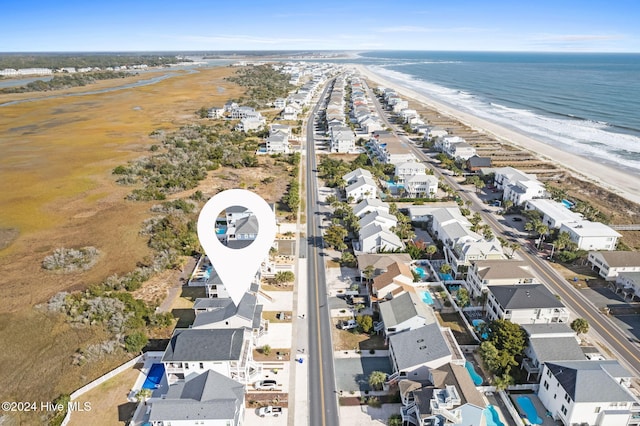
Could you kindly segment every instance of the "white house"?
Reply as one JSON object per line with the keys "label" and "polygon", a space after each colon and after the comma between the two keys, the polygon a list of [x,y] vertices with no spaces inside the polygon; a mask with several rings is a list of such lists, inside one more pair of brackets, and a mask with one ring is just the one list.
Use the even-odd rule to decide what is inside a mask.
{"label": "white house", "polygon": [[591,268],[597,271],[599,275],[609,281],[613,281],[620,272],[640,272],[640,252],[622,251],[602,251],[604,252],[590,251],[588,257],[588,261],[591,265]]}
{"label": "white house", "polygon": [[409,254],[405,253],[365,253],[356,255],[357,259],[358,268],[361,277],[365,277],[365,271],[370,265],[373,269],[373,273],[372,278],[382,274],[388,271],[390,266],[397,262],[408,266],[413,262]]}
{"label": "white house", "polygon": [[636,298],[640,298],[640,272],[620,272],[616,278],[615,285],[616,285],[615,292],[621,291],[625,300],[628,296],[632,301]]}
{"label": "white house", "polygon": [[438,323],[434,322],[418,328],[389,335],[389,355],[394,373],[393,375],[399,379],[424,380],[429,378],[430,370],[437,368],[452,361],[453,357],[452,351],[448,344]]}
{"label": "white house", "polygon": [[562,223],[579,221],[583,218],[581,214],[572,211],[559,202],[548,199],[530,199],[525,204],[525,210],[535,210],[541,213],[542,217],[542,222],[551,229],[559,229]]}
{"label": "white house", "polygon": [[330,133],[330,148],[331,152],[340,153],[346,153],[351,152],[355,150],[355,135],[353,131],[350,127],[344,126],[336,126],[331,128]]}
{"label": "white house", "polygon": [[284,108],[282,112],[282,119],[285,120],[296,120],[298,119],[298,115],[302,112],[302,108],[297,104],[295,103],[291,103],[293,104],[287,104]]}
{"label": "white house", "polygon": [[214,107],[208,110],[208,118],[213,119],[218,119],[222,117],[225,111],[225,107]]}
{"label": "white house", "polygon": [[427,167],[423,164],[419,162],[406,162],[404,163],[400,163],[395,165],[395,175],[398,178],[397,183],[404,184],[408,178],[417,175],[425,175]]}
{"label": "white house", "polygon": [[382,226],[384,229],[389,230],[393,227],[397,225],[397,220],[396,216],[390,214],[383,211],[374,211],[366,214],[359,220],[360,228],[361,230],[372,224],[376,224]]}
{"label": "white house", "polygon": [[589,425],[616,426],[629,424],[632,415],[636,416],[640,411],[640,406],[638,401],[628,389],[633,376],[615,360],[582,360],[580,361],[562,361],[545,363],[542,371],[538,396],[541,402],[551,414],[554,420],[560,421],[566,425]]}
{"label": "white house", "polygon": [[275,109],[276,108],[281,109],[285,108],[286,104],[286,99],[284,98],[276,98],[276,99],[273,104]]}
{"label": "white house", "polygon": [[504,187],[503,200],[510,200],[515,205],[521,205],[529,200],[536,198],[542,198],[546,196],[546,192],[543,184],[537,180],[529,180],[525,181],[516,181]]}
{"label": "white house", "polygon": [[532,272],[529,265],[523,261],[502,259],[498,260],[479,260],[472,263],[467,272],[465,285],[471,296],[475,298],[486,292],[488,286],[522,284],[531,284],[536,282],[537,278]]}
{"label": "white house", "polygon": [[346,174],[342,177],[345,182],[349,185],[355,182],[360,178],[365,177],[372,179],[373,179],[373,176],[370,171],[365,169],[359,168],[356,169]]}
{"label": "white house", "polygon": [[397,235],[385,229],[380,225],[372,224],[365,229],[361,229],[359,233],[359,244],[360,252],[369,253],[375,253],[381,251],[392,251],[400,249],[404,249],[404,245]]}
{"label": "white house", "polygon": [[191,374],[201,374],[211,370],[244,384],[250,383],[260,376],[262,369],[261,365],[254,362],[252,353],[253,349],[251,331],[245,328],[235,329],[175,329],[162,358],[168,383],[172,384],[178,381],[184,380]]}
{"label": "white house", "polygon": [[247,292],[242,298],[237,307],[230,298],[197,298],[193,307],[196,316],[191,327],[193,329],[227,329],[246,328],[252,331],[254,338],[254,342],[264,334],[268,328],[268,321],[262,319],[262,315],[263,305],[257,303],[257,297],[254,293]]}
{"label": "white house", "polygon": [[272,154],[287,154],[291,152],[291,148],[288,136],[285,132],[277,131],[271,133],[265,140],[267,153]]}
{"label": "white house", "polygon": [[242,118],[238,124],[237,124],[235,129],[238,131],[246,132],[261,129],[265,124],[265,118],[249,117],[247,118]]}
{"label": "white house", "polygon": [[387,337],[396,333],[408,330],[413,330],[422,327],[426,324],[437,322],[432,309],[426,305],[414,291],[408,291],[387,301],[379,302],[379,307],[381,319],[384,325],[384,332]]}
{"label": "white house", "polygon": [[569,310],[542,284],[520,284],[516,285],[500,285],[487,287],[488,295],[486,306],[488,320],[504,319],[519,324],[554,323],[564,323],[569,321]]}
{"label": "white house", "polygon": [[414,198],[432,198],[436,196],[438,188],[438,180],[435,176],[423,174],[423,175],[417,174],[410,177],[405,181],[404,189],[409,197]]}
{"label": "white house", "polygon": [[364,176],[362,176],[353,183],[345,188],[346,195],[347,199],[351,199],[355,202],[359,202],[365,199],[370,199],[377,198],[378,187],[375,181],[371,178]]}
{"label": "white house", "polygon": [[448,156],[454,159],[460,160],[467,160],[475,155],[476,155],[476,149],[472,146],[466,142],[456,142],[449,144],[445,152]]}
{"label": "white house", "polygon": [[580,360],[586,360],[585,354],[581,349],[577,335],[567,323],[547,323],[543,324],[527,324],[521,325],[528,337],[528,343],[524,353],[524,358],[521,364],[521,368],[528,372],[528,378],[533,374],[537,376],[541,373],[543,364],[550,362]]}
{"label": "white house", "polygon": [[599,222],[593,222],[584,220],[562,223],[558,232],[567,232],[571,240],[576,243],[579,249],[586,250],[604,250],[613,251],[616,247],[618,238],[622,236],[617,232],[608,226]]}
{"label": "white house", "polygon": [[376,198],[371,199],[369,198],[361,201],[353,207],[353,212],[357,217],[361,218],[370,212],[380,212],[389,213],[389,204],[380,200]]}
{"label": "white house", "polygon": [[212,370],[208,370],[200,374],[191,374],[184,380],[169,385],[167,392],[160,398],[152,398],[147,401],[148,421],[152,426],[180,426],[193,425],[216,426],[240,426],[244,423],[245,403],[245,386]]}

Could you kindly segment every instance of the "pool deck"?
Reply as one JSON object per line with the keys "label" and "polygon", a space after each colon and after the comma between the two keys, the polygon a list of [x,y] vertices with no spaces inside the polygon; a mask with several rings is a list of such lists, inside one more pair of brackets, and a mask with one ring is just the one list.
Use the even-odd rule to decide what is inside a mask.
{"label": "pool deck", "polygon": [[520,396],[527,396],[531,401],[535,407],[537,413],[539,417],[543,419],[542,426],[556,426],[559,424],[553,418],[546,415],[547,409],[543,405],[539,399],[536,394],[510,394],[511,399],[515,408],[522,416],[524,412],[517,403],[517,398]]}

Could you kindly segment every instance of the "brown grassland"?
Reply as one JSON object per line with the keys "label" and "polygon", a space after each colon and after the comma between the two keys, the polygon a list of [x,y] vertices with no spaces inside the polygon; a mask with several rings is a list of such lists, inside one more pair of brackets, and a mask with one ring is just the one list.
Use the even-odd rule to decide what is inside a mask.
{"label": "brown grassland", "polygon": [[[124,357],[110,357],[101,362],[72,367],[70,358],[79,348],[106,339],[106,332],[96,328],[78,328],[70,326],[61,317],[33,307],[45,302],[58,291],[79,289],[101,281],[111,274],[128,272],[149,253],[145,238],[138,234],[142,221],[148,217],[151,203],[125,201],[124,197],[132,188],[117,186],[111,175],[112,167],[147,154],[152,141],[147,135],[155,129],[171,130],[197,119],[195,111],[204,106],[221,105],[229,99],[239,97],[244,89],[223,79],[234,72],[233,68],[214,68],[192,73],[183,72],[155,84],[97,94],[63,97],[59,94],[82,92],[122,85],[122,80],[111,80],[62,92],[35,93],[0,96],[0,104],[29,96],[30,101],[0,107],[0,134],[2,138],[2,153],[0,160],[0,236],[6,240],[0,243],[0,269],[2,276],[0,283],[0,340],[4,343],[0,356],[0,394],[5,401],[48,400],[62,393],[68,393],[123,361]],[[97,265],[87,272],[61,275],[44,271],[40,266],[44,257],[58,247],[78,247],[93,245],[102,252]],[[150,73],[128,79],[126,83],[154,75]]]}

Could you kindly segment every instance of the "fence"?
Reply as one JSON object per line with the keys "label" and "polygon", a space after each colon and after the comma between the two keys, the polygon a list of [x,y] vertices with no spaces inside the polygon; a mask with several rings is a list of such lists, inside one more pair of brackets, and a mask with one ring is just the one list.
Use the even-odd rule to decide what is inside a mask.
{"label": "fence", "polygon": [[[142,359],[144,355],[140,355],[125,363],[95,380],[73,392],[70,396],[70,400],[73,401],[85,393],[93,389],[101,384],[117,375],[126,370],[131,368]],[[70,420],[71,415],[71,411],[67,411],[67,413],[64,419],[61,424],[61,426],[66,426]]]}
{"label": "fence", "polygon": [[512,401],[511,401],[506,392],[501,390],[498,393],[502,400],[509,413],[518,426],[524,426],[524,423],[520,415],[513,405]]}

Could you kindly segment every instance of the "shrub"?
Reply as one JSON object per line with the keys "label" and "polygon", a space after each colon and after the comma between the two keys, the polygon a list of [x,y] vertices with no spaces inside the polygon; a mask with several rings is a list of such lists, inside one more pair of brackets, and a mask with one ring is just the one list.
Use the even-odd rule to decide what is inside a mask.
{"label": "shrub", "polygon": [[46,256],[42,263],[42,267],[47,270],[58,271],[65,273],[80,271],[85,271],[94,266],[100,253],[95,247],[86,246],[79,249],[73,249],[59,248],[54,250],[53,254]]}
{"label": "shrub", "polygon": [[148,338],[143,331],[135,331],[125,337],[125,348],[127,352],[134,353],[140,352],[148,343]]}

